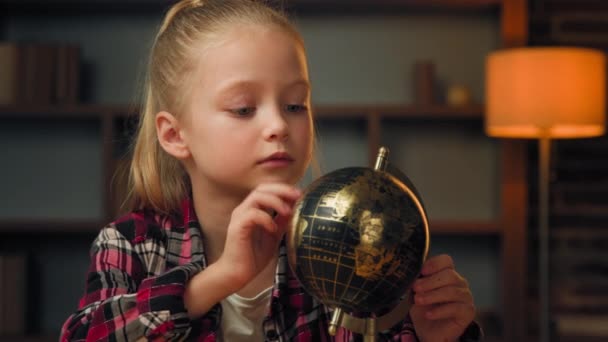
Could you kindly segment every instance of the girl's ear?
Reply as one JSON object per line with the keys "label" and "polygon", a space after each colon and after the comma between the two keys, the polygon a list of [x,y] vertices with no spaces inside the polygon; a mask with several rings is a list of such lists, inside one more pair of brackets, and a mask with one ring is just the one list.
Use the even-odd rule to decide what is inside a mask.
{"label": "girl's ear", "polygon": [[167,153],[180,160],[186,159],[190,156],[190,152],[186,143],[183,138],[179,121],[169,112],[162,111],[156,114],[155,121],[157,137],[161,146]]}

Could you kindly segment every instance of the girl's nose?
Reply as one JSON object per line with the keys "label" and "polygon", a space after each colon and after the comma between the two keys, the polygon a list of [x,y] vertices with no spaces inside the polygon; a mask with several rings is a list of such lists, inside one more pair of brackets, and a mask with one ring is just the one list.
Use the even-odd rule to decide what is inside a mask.
{"label": "girl's nose", "polygon": [[282,141],[286,139],[288,135],[288,124],[285,117],[284,113],[281,112],[280,108],[270,110],[272,111],[268,113],[268,115],[264,116],[264,135],[265,139],[270,141],[275,140]]}

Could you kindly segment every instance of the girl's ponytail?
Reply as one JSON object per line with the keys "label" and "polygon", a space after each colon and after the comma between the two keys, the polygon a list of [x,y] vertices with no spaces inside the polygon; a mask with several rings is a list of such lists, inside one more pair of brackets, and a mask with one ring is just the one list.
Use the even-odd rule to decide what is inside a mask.
{"label": "girl's ponytail", "polygon": [[181,0],[172,6],[166,14],[162,24],[159,30],[157,37],[163,34],[174,19],[179,13],[185,10],[191,9],[203,6],[205,2],[204,0]]}

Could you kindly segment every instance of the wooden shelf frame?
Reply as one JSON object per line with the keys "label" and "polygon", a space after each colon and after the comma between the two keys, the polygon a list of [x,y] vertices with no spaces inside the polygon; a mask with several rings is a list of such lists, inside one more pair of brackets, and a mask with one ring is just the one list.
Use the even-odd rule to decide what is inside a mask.
{"label": "wooden shelf frame", "polygon": [[[85,234],[91,234],[97,232],[111,221],[73,219],[75,220],[63,219],[37,219],[25,218],[23,219],[16,219],[0,220],[0,236],[6,234],[43,234],[56,235],[68,234],[72,235]],[[498,221],[471,221],[473,220],[461,221],[457,220],[451,221],[441,220],[443,221],[432,221],[429,223],[431,235],[499,236],[500,234],[500,225]]]}
{"label": "wooden shelf frame", "polygon": [[[527,172],[527,149],[524,141],[512,139],[502,139],[501,144],[499,171],[501,169],[500,180],[500,221],[502,234],[501,245],[501,277],[503,282],[502,293],[502,299],[503,335],[504,341],[528,341],[527,312],[527,251],[528,247],[527,230],[527,211],[528,195]],[[500,17],[502,48],[513,48],[527,45],[529,36],[528,19],[528,0],[503,0]]]}
{"label": "wooden shelf frame", "polygon": [[[448,13],[452,15],[459,13],[499,12],[503,0],[286,0],[271,0],[277,7],[300,14],[324,15],[329,14],[349,14],[408,13],[417,12]],[[72,0],[5,0],[0,3],[0,13],[5,13],[9,15],[40,15],[50,13],[67,16],[84,14],[91,15],[120,14],[127,15],[147,13],[151,14],[165,12],[176,0]]]}
{"label": "wooden shelf frame", "polygon": [[97,232],[109,222],[103,222],[94,220],[72,219],[39,219],[25,218],[21,219],[15,218],[13,219],[4,219],[0,220],[0,235],[11,234],[21,235],[32,234],[39,234],[60,235],[67,234],[71,235],[86,234],[91,234]]}
{"label": "wooden shelf frame", "polygon": [[[410,118],[414,120],[481,120],[483,117],[484,105],[472,105],[456,107],[441,105],[420,106],[414,105],[397,105],[320,105],[313,108],[314,117],[320,119],[327,119],[366,118],[369,114],[377,115],[383,118]],[[138,110],[137,106],[119,105],[80,104],[76,105],[0,105],[0,119],[28,119],[32,118],[49,119],[102,118],[106,116],[113,117],[125,117],[134,115]]]}
{"label": "wooden shelf frame", "polygon": [[24,336],[6,335],[0,335],[0,341],[7,342],[53,342],[57,341],[57,336],[47,335],[28,334]]}

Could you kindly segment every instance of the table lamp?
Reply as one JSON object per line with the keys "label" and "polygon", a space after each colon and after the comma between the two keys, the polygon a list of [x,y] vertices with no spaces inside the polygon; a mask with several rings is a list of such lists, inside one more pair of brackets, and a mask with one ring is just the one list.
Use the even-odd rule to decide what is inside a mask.
{"label": "table lamp", "polygon": [[526,47],[496,51],[489,54],[486,60],[486,96],[485,129],[487,135],[504,138],[531,138],[539,140],[539,193],[538,211],[539,245],[539,306],[540,310],[539,333],[541,342],[548,342],[550,337],[549,256],[549,181],[551,139],[592,137],[602,135],[605,129],[605,58],[604,53],[593,49],[569,47]]}

